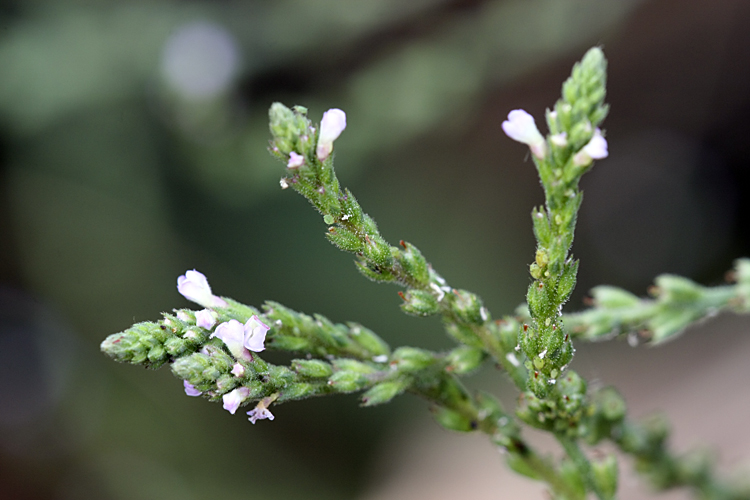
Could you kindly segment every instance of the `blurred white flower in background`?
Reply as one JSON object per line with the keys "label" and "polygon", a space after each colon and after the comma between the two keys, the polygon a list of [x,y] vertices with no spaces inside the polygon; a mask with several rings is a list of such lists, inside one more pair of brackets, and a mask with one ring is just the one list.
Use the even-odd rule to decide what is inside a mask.
{"label": "blurred white flower in background", "polygon": [[165,43],[162,55],[161,70],[168,84],[186,99],[195,100],[209,99],[225,91],[237,75],[240,59],[240,53],[234,37],[222,26],[204,21],[200,21],[184,25],[176,30]]}

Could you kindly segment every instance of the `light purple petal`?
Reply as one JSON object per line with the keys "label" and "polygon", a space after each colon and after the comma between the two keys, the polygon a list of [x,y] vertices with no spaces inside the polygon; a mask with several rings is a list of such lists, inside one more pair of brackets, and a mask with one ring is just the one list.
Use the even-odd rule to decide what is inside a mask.
{"label": "light purple petal", "polygon": [[222,299],[213,295],[205,275],[195,270],[188,270],[185,274],[179,277],[177,281],[177,285],[179,293],[189,300],[205,307],[226,307],[226,302]]}
{"label": "light purple petal", "polygon": [[259,406],[252,410],[247,413],[251,422],[251,423],[255,424],[255,421],[265,419],[274,420],[275,417],[273,415],[267,408],[263,408]]}
{"label": "light purple petal", "polygon": [[216,313],[208,309],[204,309],[195,313],[196,325],[207,330],[212,329],[215,325],[217,321],[217,317]]}
{"label": "light purple petal", "polygon": [[244,347],[245,330],[243,324],[236,320],[231,320],[227,322],[221,323],[210,336],[209,338],[217,337],[223,341],[235,358],[247,358],[249,354]]}
{"label": "light purple petal", "polygon": [[245,373],[245,369],[243,365],[239,363],[235,363],[232,368],[231,373],[236,377],[242,377]]}
{"label": "light purple petal", "polygon": [[265,350],[264,344],[266,335],[270,328],[262,322],[260,320],[257,315],[253,315],[246,323],[244,327],[245,332],[244,341],[244,346],[251,351],[258,352]]}
{"label": "light purple petal", "polygon": [[333,108],[325,112],[321,121],[316,154],[321,162],[329,156],[333,149],[333,143],[340,135],[346,127],[346,116],[345,112],[337,108]]}
{"label": "light purple petal", "polygon": [[250,392],[249,388],[245,387],[240,387],[228,393],[223,396],[223,405],[224,409],[228,411],[232,414],[234,414],[240,405],[248,396]]}
{"label": "light purple petal", "polygon": [[589,142],[583,149],[589,157],[596,160],[606,158],[608,155],[608,145],[606,139],[601,134],[600,130],[596,128],[595,134]]}
{"label": "light purple petal", "polygon": [[511,111],[508,115],[508,119],[502,123],[503,130],[511,139],[528,145],[534,155],[539,158],[543,158],[546,152],[546,141],[539,131],[532,116],[522,109],[516,109]]}
{"label": "light purple petal", "polygon": [[186,380],[183,381],[184,389],[186,395],[193,397],[199,396],[203,393],[202,392],[198,390],[191,384]]}
{"label": "light purple petal", "polygon": [[305,161],[304,156],[300,155],[295,152],[291,152],[287,165],[288,168],[297,168],[303,165]]}

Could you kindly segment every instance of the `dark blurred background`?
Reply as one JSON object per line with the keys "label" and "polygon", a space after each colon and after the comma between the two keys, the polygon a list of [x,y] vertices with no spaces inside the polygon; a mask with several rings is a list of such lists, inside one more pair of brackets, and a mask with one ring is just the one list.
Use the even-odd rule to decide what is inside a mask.
{"label": "dark blurred background", "polygon": [[[426,487],[450,476],[434,468],[421,485],[383,487],[425,455],[454,457],[447,470],[457,472],[479,452],[458,459],[452,436],[441,449],[419,447],[443,438],[413,439],[418,429],[434,427],[423,403],[404,396],[388,406],[359,410],[355,396],[311,400],[276,407],[276,421],[253,424],[204,401],[187,397],[167,368],[155,372],[113,363],[98,351],[104,336],[188,303],[176,292],[176,277],[194,267],[207,275],[215,292],[257,306],[269,298],[301,311],[365,323],[393,345],[452,346],[436,319],[415,319],[399,313],[397,288],[372,284],[357,274],[351,258],[325,242],[322,219],[297,195],[278,186],[284,168],[267,154],[267,109],[273,101],[306,105],[315,121],[331,106],[346,110],[349,126],[336,143],[337,172],[392,243],[404,239],[416,244],[452,285],[478,292],[497,318],[523,302],[534,245],[528,214],[544,199],[525,147],[507,139],[499,126],[510,110],[521,107],[538,117],[556,100],[573,63],[592,45],[602,45],[610,63],[610,116],[605,123],[611,154],[582,181],[585,195],[574,252],[581,260],[579,286],[569,309],[579,308],[587,289],[601,283],[616,284],[641,295],[658,272],[681,273],[706,284],[719,284],[734,258],[749,254],[750,176],[750,2],[742,0],[386,0],[168,1],[0,0],[0,499],[282,499],[428,498]],[[742,357],[733,372],[716,374],[716,384],[692,390],[716,366],[727,366],[729,353],[747,352],[747,322],[723,320],[658,349],[630,348],[623,342],[580,347],[575,369],[621,386],[636,408],[670,410],[670,402],[654,393],[688,394],[676,416],[707,408],[745,423],[750,416]],[[512,403],[513,392],[497,372],[475,376],[468,383],[492,389]],[[502,488],[484,490],[458,473],[455,482],[467,498],[505,498]],[[746,426],[727,424],[726,443],[750,449]],[[685,426],[691,442],[722,438]],[[498,454],[486,460],[488,478],[503,468]],[[429,498],[450,498],[447,487],[429,493]]]}

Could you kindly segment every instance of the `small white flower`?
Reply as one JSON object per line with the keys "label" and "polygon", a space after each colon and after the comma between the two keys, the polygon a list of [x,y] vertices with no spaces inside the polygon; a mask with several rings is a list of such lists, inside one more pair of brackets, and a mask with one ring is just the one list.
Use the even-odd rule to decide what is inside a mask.
{"label": "small white flower", "polygon": [[375,356],[371,359],[375,362],[379,363],[383,363],[387,361],[388,359],[388,355],[384,354],[376,356]]}
{"label": "small white flower", "polygon": [[537,158],[542,159],[546,153],[546,141],[539,131],[536,125],[533,117],[524,110],[512,110],[508,115],[508,119],[502,123],[503,130],[511,139],[528,145],[531,151]]}
{"label": "small white flower", "polygon": [[212,294],[211,289],[205,276],[201,273],[195,270],[188,270],[185,274],[179,277],[177,281],[178,289],[179,293],[189,300],[198,304],[206,308],[215,307],[226,307],[227,303],[222,299]]}
{"label": "small white flower", "polygon": [[260,352],[265,349],[264,344],[266,335],[270,328],[270,327],[261,322],[257,315],[253,315],[246,323],[244,326],[244,347],[255,352]]}
{"label": "small white flower", "polygon": [[288,168],[298,168],[304,164],[305,160],[304,156],[300,155],[295,152],[291,152],[287,165]]}
{"label": "small white flower", "polygon": [[239,363],[235,363],[232,368],[231,373],[236,377],[242,377],[245,373],[245,369],[243,365]]}
{"label": "small white flower", "polygon": [[189,313],[185,311],[181,310],[176,313],[176,317],[182,321],[185,322],[190,322],[192,319]]}
{"label": "small white flower", "polygon": [[594,160],[605,159],[608,155],[608,145],[606,139],[601,134],[601,130],[596,128],[593,136],[589,142],[573,157],[573,163],[578,166],[589,166]]}
{"label": "small white flower", "polygon": [[194,397],[201,396],[202,392],[198,390],[191,384],[186,380],[183,381],[184,389],[185,393],[189,396]]}
{"label": "small white flower", "polygon": [[520,365],[519,361],[515,355],[514,353],[508,353],[507,355],[506,353],[506,358],[512,365],[516,367]]}
{"label": "small white flower", "polygon": [[240,387],[228,393],[223,396],[223,407],[232,414],[234,414],[242,402],[248,397],[250,393],[250,389],[246,387]]}
{"label": "small white flower", "polygon": [[551,135],[550,138],[550,142],[556,146],[561,147],[565,147],[568,145],[567,136],[566,132],[560,132],[562,133]]}
{"label": "small white flower", "polygon": [[324,161],[330,155],[333,150],[333,143],[340,135],[346,127],[346,116],[345,112],[339,109],[334,108],[325,112],[321,121],[316,153],[319,160]]}
{"label": "small white flower", "polygon": [[268,409],[264,408],[256,408],[247,413],[249,417],[249,421],[254,424],[258,420],[265,419],[274,420],[274,416]]}
{"label": "small white flower", "polygon": [[195,313],[196,325],[207,330],[211,330],[217,321],[218,315],[213,311],[208,309],[204,309]]}
{"label": "small white flower", "polygon": [[286,178],[281,178],[279,182],[280,185],[282,189],[287,189],[289,186],[289,184]]}
{"label": "small white flower", "polygon": [[245,327],[238,321],[233,319],[219,325],[209,338],[217,337],[222,340],[236,359],[242,359],[251,360],[252,356],[247,350],[244,345],[245,341]]}

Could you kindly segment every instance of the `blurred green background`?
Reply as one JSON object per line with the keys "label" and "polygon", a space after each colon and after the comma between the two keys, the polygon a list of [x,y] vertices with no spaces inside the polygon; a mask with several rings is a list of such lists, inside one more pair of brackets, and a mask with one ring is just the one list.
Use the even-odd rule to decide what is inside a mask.
{"label": "blurred green background", "polygon": [[[0,498],[25,499],[331,499],[364,498],[378,479],[384,440],[415,424],[432,425],[423,403],[406,396],[385,407],[359,410],[355,396],[311,400],[277,407],[275,421],[252,424],[200,399],[188,398],[168,369],[152,372],[111,362],[98,351],[104,336],[188,303],[176,293],[176,277],[194,267],[207,275],[215,292],[256,306],[270,298],[302,312],[364,323],[392,343],[443,349],[451,345],[436,319],[408,318],[399,312],[397,289],[363,280],[347,256],[324,241],[325,224],[301,197],[278,187],[284,168],[267,154],[267,109],[273,101],[306,105],[315,121],[331,106],[347,111],[348,127],[336,144],[337,172],[392,243],[404,239],[416,244],[452,285],[478,292],[497,318],[523,301],[534,244],[528,213],[544,199],[526,149],[503,136],[500,125],[510,109],[522,107],[538,117],[554,102],[571,66],[591,45],[602,45],[610,61],[608,138],[611,156],[583,180],[585,196],[574,253],[582,262],[574,310],[589,287],[610,282],[642,295],[655,274],[672,271],[714,285],[736,257],[749,254],[750,130],[750,3],[742,0],[278,0],[168,1],[0,0]],[[511,396],[501,376],[491,372],[468,381]],[[621,355],[613,350],[598,353],[604,363]]]}

